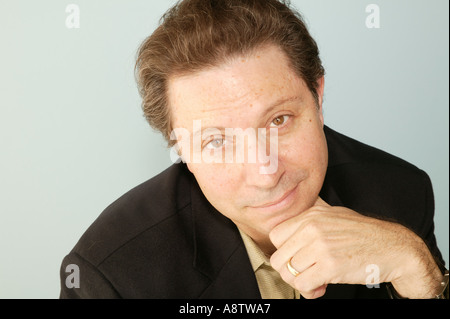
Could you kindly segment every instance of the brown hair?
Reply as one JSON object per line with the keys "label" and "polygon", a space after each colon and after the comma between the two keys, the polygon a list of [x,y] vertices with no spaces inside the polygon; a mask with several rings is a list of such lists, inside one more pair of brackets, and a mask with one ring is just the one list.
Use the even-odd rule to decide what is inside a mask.
{"label": "brown hair", "polygon": [[325,73],[319,57],[319,51],[316,43],[310,35],[300,14],[289,7],[289,3],[277,0],[185,0],[179,2],[163,15],[160,26],[143,42],[139,49],[135,69],[139,92],[143,100],[142,106],[146,119],[153,128],[160,131],[171,146],[176,141],[170,141],[171,119],[167,96],[167,85],[169,77],[192,73],[210,67],[216,66],[235,56],[247,54],[265,44],[274,44],[279,46],[286,54],[293,68],[305,82],[317,102],[319,97],[316,92],[318,81]]}

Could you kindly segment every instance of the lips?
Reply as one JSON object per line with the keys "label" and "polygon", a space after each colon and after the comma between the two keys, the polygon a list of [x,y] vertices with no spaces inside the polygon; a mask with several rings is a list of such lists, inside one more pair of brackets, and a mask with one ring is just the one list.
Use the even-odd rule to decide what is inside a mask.
{"label": "lips", "polygon": [[262,205],[256,206],[250,206],[253,208],[268,208],[278,206],[284,206],[282,205],[285,201],[287,205],[287,203],[291,196],[292,195],[293,195],[296,190],[298,186],[298,185],[292,189],[283,194],[280,198],[274,201],[269,202]]}

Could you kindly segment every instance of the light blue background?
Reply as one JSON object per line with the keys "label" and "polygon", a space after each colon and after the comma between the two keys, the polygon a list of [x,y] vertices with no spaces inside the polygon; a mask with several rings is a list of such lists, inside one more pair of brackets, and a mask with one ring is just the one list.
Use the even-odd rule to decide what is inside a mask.
{"label": "light blue background", "polygon": [[[57,298],[59,294],[59,269],[62,258],[69,252],[84,231],[107,205],[131,188],[153,176],[171,164],[168,151],[160,135],[152,131],[143,118],[133,73],[135,54],[138,46],[155,28],[159,18],[174,1],[81,0],[77,1],[49,0],[0,0],[0,298]],[[304,15],[312,33],[319,45],[326,72],[325,121],[332,128],[405,159],[428,172],[433,183],[436,201],[436,233],[439,246],[448,265],[449,257],[449,81],[448,0],[389,0],[370,1],[354,0],[299,1],[291,1]],[[371,3],[379,4],[381,16],[381,29],[366,29],[366,6]],[[66,5],[74,3],[80,6],[80,29],[66,29]]]}

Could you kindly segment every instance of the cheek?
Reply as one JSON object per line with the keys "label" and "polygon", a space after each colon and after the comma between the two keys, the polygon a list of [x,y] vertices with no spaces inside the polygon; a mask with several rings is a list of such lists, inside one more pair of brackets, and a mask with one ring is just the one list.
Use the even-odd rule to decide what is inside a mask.
{"label": "cheek", "polygon": [[285,139],[281,139],[279,145],[279,152],[280,160],[286,168],[308,170],[311,175],[318,175],[319,178],[325,174],[328,158],[327,146],[325,137],[322,128],[308,121],[309,127],[303,127],[296,132]]}

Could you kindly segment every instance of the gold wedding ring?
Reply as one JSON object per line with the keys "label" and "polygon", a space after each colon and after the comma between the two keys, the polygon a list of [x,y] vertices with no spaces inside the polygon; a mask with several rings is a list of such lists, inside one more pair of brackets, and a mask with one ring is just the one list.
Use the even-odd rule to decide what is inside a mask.
{"label": "gold wedding ring", "polygon": [[287,268],[291,274],[295,277],[296,277],[301,274],[300,273],[299,271],[298,271],[292,266],[291,261],[293,257],[291,257],[287,263],[287,265],[286,263]]}

